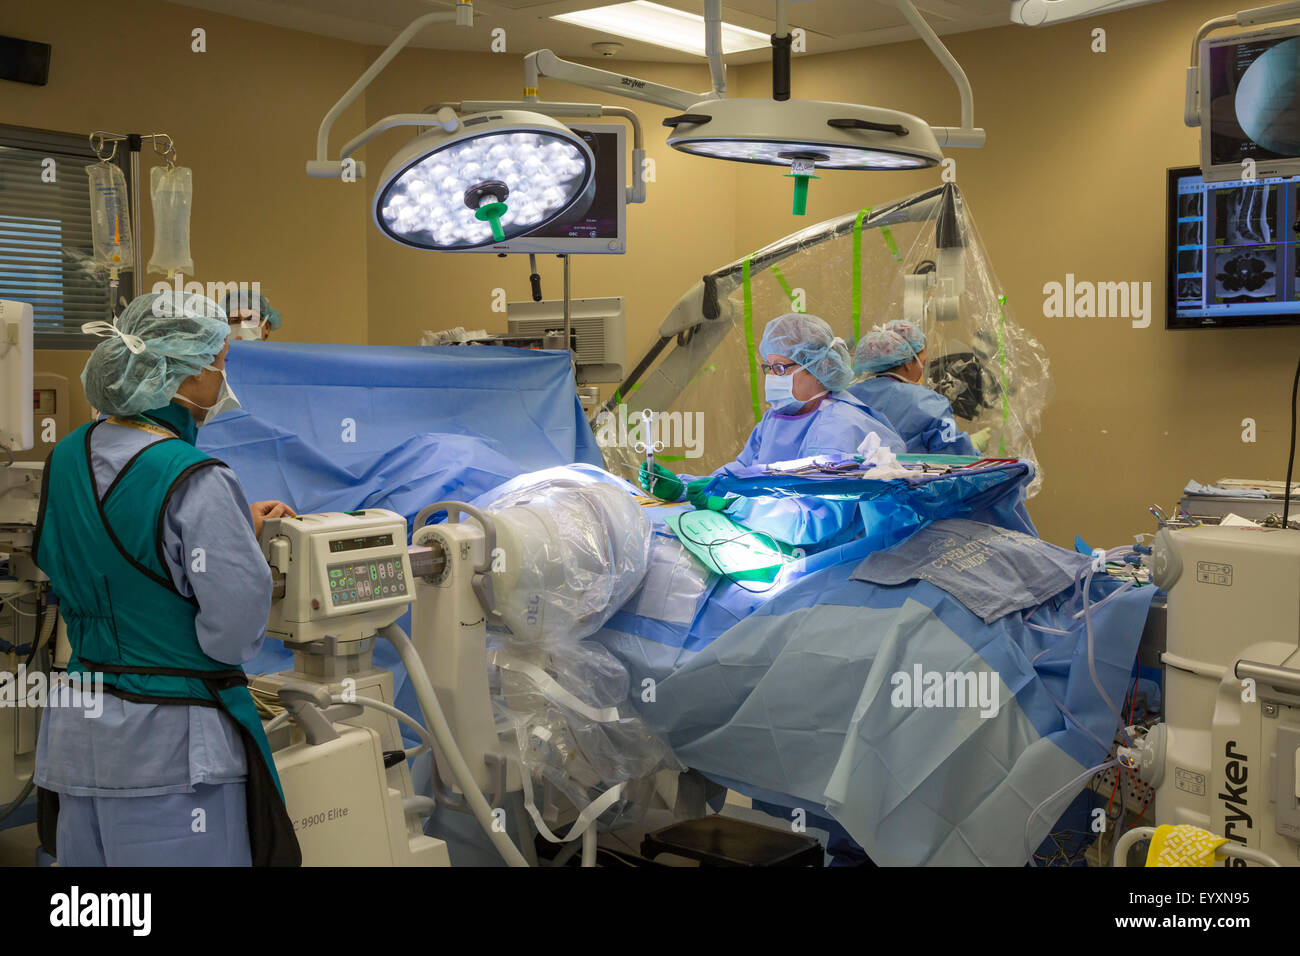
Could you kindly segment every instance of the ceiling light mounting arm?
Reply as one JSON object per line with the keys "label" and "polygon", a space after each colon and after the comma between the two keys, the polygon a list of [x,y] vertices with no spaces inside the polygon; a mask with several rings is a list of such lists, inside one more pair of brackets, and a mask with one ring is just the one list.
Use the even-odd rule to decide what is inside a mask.
{"label": "ceiling light mounting arm", "polygon": [[1010,15],[1011,22],[1032,27],[1046,26],[1103,14],[1157,2],[1162,0],[1013,0]]}
{"label": "ceiling light mounting arm", "polygon": [[[404,49],[421,30],[434,23],[454,23],[460,27],[472,27],[474,14],[471,0],[458,0],[455,9],[432,12],[417,18],[398,35],[353,85],[331,108],[322,120],[317,135],[316,158],[306,163],[307,176],[318,178],[339,178],[343,175],[345,153],[336,161],[328,160],[328,142],[332,127],[339,117],[386,67],[399,52]],[[401,113],[401,117],[390,117],[370,129],[358,139],[365,141],[382,131],[379,127],[390,120],[396,120],[410,115]],[[389,125],[416,125],[412,123],[394,122]]]}
{"label": "ceiling light mounting arm", "polygon": [[1207,20],[1199,29],[1192,42],[1191,57],[1186,80],[1185,123],[1189,127],[1201,126],[1200,77],[1200,44],[1212,32],[1222,29],[1257,26],[1300,17],[1300,2],[1291,1],[1239,11],[1235,14]]}
{"label": "ceiling light mounting arm", "polygon": [[544,76],[602,92],[612,93],[670,108],[682,110],[702,100],[717,98],[712,92],[699,94],[608,71],[561,59],[549,49],[532,52],[525,59],[525,100],[530,103],[536,99],[539,79]]}
{"label": "ceiling light mounting arm", "polygon": [[771,36],[772,52],[772,69],[773,99],[779,101],[788,101],[791,93],[791,59],[793,40],[788,21],[787,0],[776,0],[776,32]]}
{"label": "ceiling light mounting arm", "polygon": [[940,146],[977,148],[983,146],[986,140],[985,130],[974,126],[973,92],[968,78],[960,65],[925,19],[919,13],[911,0],[895,0],[896,6],[952,77],[960,93],[962,109],[962,124],[961,128],[947,127],[931,127]]}
{"label": "ceiling light mounting arm", "polygon": [[[368,142],[386,130],[403,126],[410,126],[428,128],[441,125],[447,132],[454,132],[459,126],[459,120],[454,110],[445,107],[432,116],[426,113],[408,114],[395,114],[385,117],[345,144],[340,152],[340,161],[347,159]],[[364,179],[364,164],[358,162],[358,177]],[[331,168],[342,166],[341,162],[330,163]]]}
{"label": "ceiling light mounting arm", "polygon": [[725,66],[723,59],[722,36],[722,0],[705,0],[705,21],[706,55],[710,66],[713,94],[720,98],[725,97],[727,92]]}

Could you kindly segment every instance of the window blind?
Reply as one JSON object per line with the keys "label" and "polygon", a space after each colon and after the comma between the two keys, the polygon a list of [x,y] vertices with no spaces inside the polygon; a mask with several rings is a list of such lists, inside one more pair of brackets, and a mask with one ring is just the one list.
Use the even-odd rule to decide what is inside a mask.
{"label": "window blind", "polygon": [[[85,322],[111,319],[109,278],[94,268],[89,186],[84,167],[98,161],[86,137],[0,125],[0,298],[32,303],[34,314],[34,346],[39,349],[92,349],[100,339],[82,334],[79,327]],[[131,272],[121,274],[117,295],[131,299]],[[125,146],[120,144],[116,161],[123,158]]]}

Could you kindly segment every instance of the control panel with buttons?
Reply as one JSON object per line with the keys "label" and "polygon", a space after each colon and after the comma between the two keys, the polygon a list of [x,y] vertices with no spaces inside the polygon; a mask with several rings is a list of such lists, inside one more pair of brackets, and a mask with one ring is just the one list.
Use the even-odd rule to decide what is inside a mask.
{"label": "control panel with buttons", "polygon": [[290,643],[303,643],[330,637],[340,640],[361,640],[402,616],[413,597],[414,586],[406,540],[406,521],[401,515],[380,508],[360,511],[302,515],[265,521],[260,542],[275,580],[275,596],[268,625],[268,634]]}

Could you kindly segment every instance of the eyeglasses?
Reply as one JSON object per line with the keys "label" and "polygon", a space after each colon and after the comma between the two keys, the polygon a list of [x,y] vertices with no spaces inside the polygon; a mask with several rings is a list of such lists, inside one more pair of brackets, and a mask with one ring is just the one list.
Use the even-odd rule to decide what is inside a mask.
{"label": "eyeglasses", "polygon": [[793,363],[771,365],[767,364],[760,364],[760,368],[764,374],[773,374],[779,376],[783,376],[790,374],[790,370],[801,368],[800,363]]}

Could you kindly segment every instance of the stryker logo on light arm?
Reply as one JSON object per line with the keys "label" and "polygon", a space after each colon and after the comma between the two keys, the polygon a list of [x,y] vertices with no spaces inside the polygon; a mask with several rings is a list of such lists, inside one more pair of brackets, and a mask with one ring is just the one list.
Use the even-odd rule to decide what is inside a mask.
{"label": "stryker logo on light arm", "polygon": [[[1234,752],[1237,742],[1230,739],[1225,746],[1224,789],[1217,797],[1223,802],[1225,814],[1224,837],[1245,846],[1249,845],[1248,836],[1253,827],[1253,821],[1248,812],[1247,789],[1248,774],[1247,755]],[[1239,859],[1229,859],[1225,865],[1246,866],[1246,861]],[[1242,823],[1247,833],[1235,833],[1237,825]]]}

